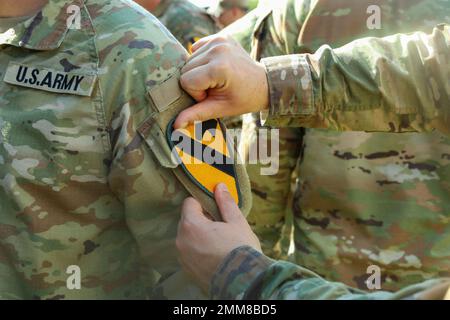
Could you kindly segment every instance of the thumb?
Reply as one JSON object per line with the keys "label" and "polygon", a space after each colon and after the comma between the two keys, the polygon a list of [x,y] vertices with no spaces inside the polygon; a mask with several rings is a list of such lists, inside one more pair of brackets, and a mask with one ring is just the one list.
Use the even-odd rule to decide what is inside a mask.
{"label": "thumb", "polygon": [[226,185],[221,183],[216,186],[215,191],[215,198],[218,206],[223,218],[224,222],[230,222],[237,221],[243,218],[243,215],[235,201],[230,194]]}
{"label": "thumb", "polygon": [[178,116],[174,124],[174,129],[180,129],[185,128],[188,124],[193,123],[197,121],[205,121],[226,116],[227,116],[226,111],[227,111],[226,104],[222,101],[218,101],[211,98],[207,98],[207,99],[192,106],[182,111]]}

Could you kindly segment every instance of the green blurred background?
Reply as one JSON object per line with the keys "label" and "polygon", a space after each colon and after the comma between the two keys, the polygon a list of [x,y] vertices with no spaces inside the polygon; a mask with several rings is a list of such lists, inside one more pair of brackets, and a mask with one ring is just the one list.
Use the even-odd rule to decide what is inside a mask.
{"label": "green blurred background", "polygon": [[[189,0],[192,2],[201,7],[208,7],[212,5],[215,1],[216,0]],[[252,9],[256,7],[258,3],[258,0],[249,0],[250,8]],[[272,1],[274,0],[270,0]]]}

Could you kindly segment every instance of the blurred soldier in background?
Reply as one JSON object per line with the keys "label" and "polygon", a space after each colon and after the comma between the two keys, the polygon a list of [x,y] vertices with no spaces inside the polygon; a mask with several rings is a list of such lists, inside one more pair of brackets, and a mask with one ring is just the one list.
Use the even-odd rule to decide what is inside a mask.
{"label": "blurred soldier in background", "polygon": [[250,5],[248,0],[217,0],[213,6],[209,7],[208,12],[216,18],[222,27],[226,27],[227,26],[246,15],[249,10]]}
{"label": "blurred soldier in background", "polygon": [[187,0],[134,0],[139,4],[156,16],[169,30],[182,45],[190,52],[193,43],[203,37],[217,33],[220,29],[215,18],[208,13],[203,9],[199,7]]}
{"label": "blurred soldier in background", "polygon": [[[285,256],[287,247],[277,247],[285,214],[291,210],[287,201],[290,196],[290,176],[296,170],[298,178],[292,208],[295,224],[295,260],[298,264],[323,276],[328,280],[342,282],[352,287],[367,290],[368,266],[375,265],[381,269],[383,289],[394,291],[429,278],[449,276],[450,255],[449,236],[450,232],[449,213],[450,203],[448,178],[450,174],[450,138],[438,132],[430,133],[406,133],[395,135],[388,133],[340,132],[316,129],[286,129],[280,135],[280,172],[274,176],[261,176],[259,168],[250,169],[254,193],[254,208],[249,218],[263,242],[263,250],[276,256]],[[433,26],[448,21],[449,3],[427,0],[401,1],[330,1],[286,0],[275,7],[258,9],[222,32],[239,38],[255,59],[288,54],[314,52],[324,43],[336,48],[360,37],[379,37],[400,32],[424,31],[431,34]],[[291,72],[270,73],[272,83],[279,82],[287,86],[285,91],[271,90],[271,102],[283,106],[282,110],[288,113],[296,106],[305,113],[312,112],[305,96],[295,96],[296,89],[307,87],[309,78],[302,74],[297,61],[287,56],[286,60],[275,60],[266,68],[274,68],[285,63]],[[362,96],[373,91],[365,84],[366,76],[361,75],[361,80],[347,90],[338,90],[317,108],[333,105],[336,110],[353,106],[354,90],[359,90]],[[396,112],[403,116],[404,122],[392,123],[390,132],[408,131],[413,96],[396,102]],[[430,81],[432,94],[443,99],[437,90],[435,80],[424,73],[415,73],[385,90],[406,90],[411,82],[426,83]],[[260,126],[259,116],[247,116],[243,136],[247,145],[256,144],[257,134],[253,129]],[[327,90],[347,81],[345,69],[335,67],[336,76],[329,79]],[[366,101],[358,110],[369,109],[376,100]],[[235,278],[243,284],[244,270]],[[308,127],[314,127],[314,123],[308,123]],[[364,119],[371,119],[367,113]],[[389,77],[388,73],[379,76]]]}
{"label": "blurred soldier in background", "polygon": [[[263,65],[255,63],[233,42],[211,37],[196,44],[194,56],[183,69],[182,83],[185,88],[197,95],[204,95],[199,88],[208,88],[208,84],[223,83],[223,87],[211,90],[208,98],[193,108],[184,111],[179,117],[180,124],[186,121],[189,113],[196,120],[234,115],[261,110],[265,121],[276,126],[320,126],[339,129],[360,129],[399,132],[428,131],[438,128],[449,135],[449,96],[447,91],[448,77],[450,70],[449,25],[439,25],[428,35],[419,32],[407,35],[403,34],[384,38],[365,38],[334,50],[327,46],[323,47],[314,55],[291,55],[263,59]],[[201,206],[193,199],[185,200],[177,241],[183,266],[207,288],[211,283],[211,294],[212,298],[274,299],[444,299],[450,284],[450,278],[439,278],[421,283],[403,286],[395,293],[380,291],[382,272],[371,274],[381,267],[377,265],[370,266],[365,290],[361,288],[351,288],[341,283],[327,281],[309,269],[286,262],[270,260],[260,253],[260,245],[226,189],[219,185],[215,195],[225,221],[220,224],[209,221],[203,216]],[[398,105],[407,100],[410,110],[406,113],[398,113]],[[243,90],[240,79],[247,77],[253,80]],[[211,76],[211,70],[220,64],[224,66]],[[421,76],[404,78],[404,74],[416,74]],[[351,97],[339,93],[347,91],[352,91]],[[268,80],[265,86],[259,85],[267,76]],[[378,279],[378,286],[373,284],[374,274]],[[249,104],[248,98],[252,93],[256,94]],[[375,289],[379,290],[372,293],[366,291]],[[419,81],[425,77],[430,81]],[[366,90],[358,90],[362,86]]]}

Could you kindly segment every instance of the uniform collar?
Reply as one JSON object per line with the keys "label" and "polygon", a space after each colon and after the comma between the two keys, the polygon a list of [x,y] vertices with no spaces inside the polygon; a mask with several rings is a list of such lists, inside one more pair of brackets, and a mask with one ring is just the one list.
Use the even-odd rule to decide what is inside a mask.
{"label": "uniform collar", "polygon": [[49,2],[35,15],[0,34],[0,45],[9,45],[36,50],[52,50],[58,48],[61,44],[69,28],[67,21],[74,13],[67,8],[71,5],[75,5],[82,10],[84,0],[49,0]]}

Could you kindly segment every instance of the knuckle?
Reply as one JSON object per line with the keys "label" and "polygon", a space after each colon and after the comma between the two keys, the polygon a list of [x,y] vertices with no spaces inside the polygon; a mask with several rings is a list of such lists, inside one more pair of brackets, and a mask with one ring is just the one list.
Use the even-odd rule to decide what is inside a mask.
{"label": "knuckle", "polygon": [[232,46],[228,43],[222,43],[215,45],[210,51],[210,55],[214,57],[215,56],[221,55],[223,54],[227,54],[232,50]]}
{"label": "knuckle", "polygon": [[195,110],[193,111],[194,117],[194,118],[198,120],[199,121],[205,120],[203,119],[208,115],[204,114],[206,113],[205,110]]}
{"label": "knuckle", "polygon": [[188,86],[189,82],[189,78],[187,74],[182,74],[180,78],[180,85],[184,88],[186,88]]}
{"label": "knuckle", "polygon": [[213,47],[212,47],[209,52],[209,55],[211,58],[212,59],[216,57],[220,54],[221,54],[223,49],[222,50],[222,45],[217,45]]}
{"label": "knuckle", "polygon": [[188,234],[194,230],[195,228],[195,224],[188,218],[186,218],[181,221],[181,230],[182,230]]}
{"label": "knuckle", "polygon": [[210,76],[225,74],[227,73],[228,66],[227,65],[225,62],[221,61],[222,62],[212,64],[210,70],[211,71]]}
{"label": "knuckle", "polygon": [[213,40],[214,43],[225,43],[229,41],[229,37],[227,36],[221,35],[217,35]]}
{"label": "knuckle", "polygon": [[189,82],[187,78],[183,77],[181,77],[179,81],[180,81],[180,85],[184,90],[189,91]]}

